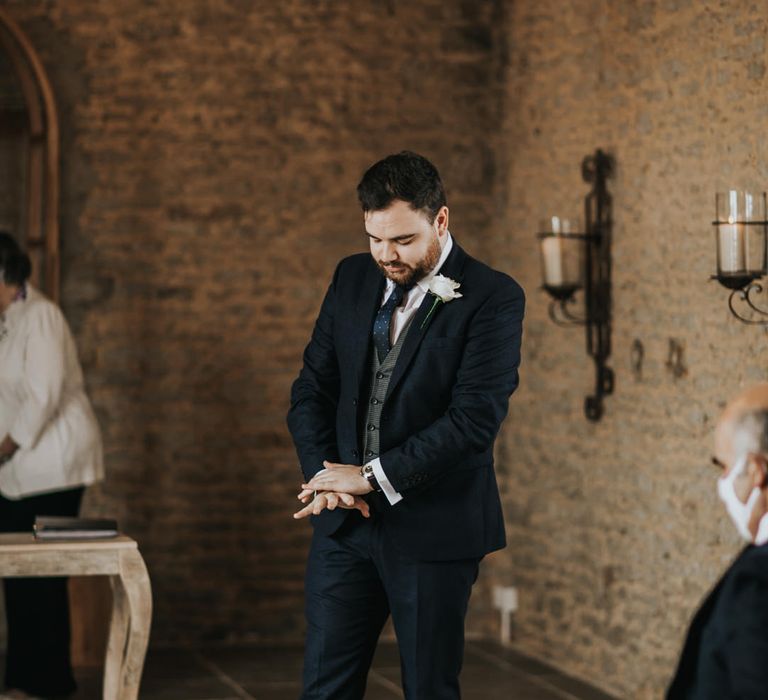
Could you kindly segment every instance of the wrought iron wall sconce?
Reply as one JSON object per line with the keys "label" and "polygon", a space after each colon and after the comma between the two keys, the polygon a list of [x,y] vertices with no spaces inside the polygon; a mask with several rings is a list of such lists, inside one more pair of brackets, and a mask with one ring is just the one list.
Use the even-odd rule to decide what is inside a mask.
{"label": "wrought iron wall sconce", "polygon": [[[612,156],[598,150],[582,160],[582,177],[592,188],[584,202],[585,228],[581,230],[577,219],[565,219],[554,216],[545,222],[539,235],[544,290],[551,296],[549,311],[550,318],[559,325],[585,325],[587,351],[594,361],[596,376],[594,393],[585,399],[584,408],[586,416],[590,421],[598,421],[604,415],[604,397],[614,392],[614,371],[606,365],[611,353],[611,275],[612,199],[607,189],[607,179],[613,175],[614,163]],[[575,301],[576,291],[584,290],[584,317],[574,314],[569,308]]]}
{"label": "wrought iron wall sconce", "polygon": [[[768,224],[766,217],[766,194],[734,190],[716,193],[716,218],[714,222],[717,257],[717,274],[711,277],[731,291],[728,303],[732,314],[742,322],[753,325],[761,325],[768,328],[768,310],[759,308],[751,295],[763,292],[763,285],[755,281],[766,275],[766,228]],[[736,307],[735,299],[744,302],[747,315],[743,315]]]}

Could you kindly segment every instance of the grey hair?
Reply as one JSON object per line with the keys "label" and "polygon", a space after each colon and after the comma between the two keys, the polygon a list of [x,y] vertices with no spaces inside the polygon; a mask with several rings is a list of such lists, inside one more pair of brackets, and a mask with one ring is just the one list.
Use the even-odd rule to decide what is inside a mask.
{"label": "grey hair", "polygon": [[733,446],[735,453],[743,455],[749,453],[768,454],[768,409],[745,412],[736,419],[733,431]]}

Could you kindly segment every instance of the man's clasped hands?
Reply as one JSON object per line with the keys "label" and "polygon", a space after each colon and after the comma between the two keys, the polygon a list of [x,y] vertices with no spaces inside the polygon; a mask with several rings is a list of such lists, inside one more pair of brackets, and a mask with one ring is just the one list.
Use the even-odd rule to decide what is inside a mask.
{"label": "man's clasped hands", "polygon": [[333,463],[328,461],[323,461],[324,468],[314,475],[308,483],[301,484],[302,491],[298,495],[298,499],[306,506],[294,514],[294,519],[300,519],[312,515],[318,515],[324,510],[334,510],[338,507],[346,509],[358,509],[365,518],[370,516],[369,504],[361,497],[373,490],[368,480],[361,474],[359,466]]}

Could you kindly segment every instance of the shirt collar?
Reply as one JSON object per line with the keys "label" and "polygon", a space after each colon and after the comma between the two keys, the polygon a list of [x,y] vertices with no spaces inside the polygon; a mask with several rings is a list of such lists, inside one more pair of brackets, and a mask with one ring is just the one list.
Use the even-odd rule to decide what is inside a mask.
{"label": "shirt collar", "polygon": [[[438,261],[431,271],[414,285],[418,287],[425,293],[428,292],[430,282],[435,276],[445,262],[451,251],[453,246],[452,236],[447,230],[447,238]],[[385,291],[385,298],[388,297],[396,283],[387,277]]]}
{"label": "shirt collar", "polygon": [[4,316],[4,320],[7,322],[12,320],[21,313],[24,307],[24,302],[28,299],[30,295],[34,296],[35,292],[31,284],[25,283],[24,289],[24,293],[18,296],[11,303],[2,315]]}

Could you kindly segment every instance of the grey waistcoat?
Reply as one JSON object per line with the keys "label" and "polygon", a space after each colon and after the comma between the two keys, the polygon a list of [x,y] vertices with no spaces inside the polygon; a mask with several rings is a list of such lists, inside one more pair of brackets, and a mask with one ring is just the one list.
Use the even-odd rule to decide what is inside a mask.
{"label": "grey waistcoat", "polygon": [[363,445],[363,464],[367,463],[379,456],[381,416],[384,402],[392,373],[406,337],[409,332],[413,316],[400,333],[396,342],[382,362],[379,362],[378,355],[374,346],[371,353],[372,359],[370,370],[370,389],[365,420],[363,427],[364,434]]}

